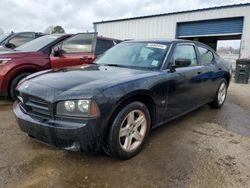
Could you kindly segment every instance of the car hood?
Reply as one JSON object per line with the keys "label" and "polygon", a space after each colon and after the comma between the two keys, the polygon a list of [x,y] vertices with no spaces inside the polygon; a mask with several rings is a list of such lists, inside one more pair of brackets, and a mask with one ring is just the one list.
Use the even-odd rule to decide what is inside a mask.
{"label": "car hood", "polygon": [[[32,85],[32,87],[36,88],[36,94],[38,95],[46,91],[50,90],[53,95],[68,95],[66,96],[79,95],[90,96],[96,93],[96,92],[100,92],[104,89],[108,88],[120,83],[131,80],[140,78],[148,75],[157,74],[157,71],[148,71],[135,69],[116,67],[105,66],[93,65],[86,65],[81,67],[75,68],[69,68],[65,69],[44,71],[39,73],[34,74],[26,78],[25,82],[20,86],[22,86],[19,90],[26,92],[28,91],[26,87],[30,87],[24,85]],[[49,94],[46,94],[46,97],[49,97]],[[42,87],[44,89],[38,89]]]}

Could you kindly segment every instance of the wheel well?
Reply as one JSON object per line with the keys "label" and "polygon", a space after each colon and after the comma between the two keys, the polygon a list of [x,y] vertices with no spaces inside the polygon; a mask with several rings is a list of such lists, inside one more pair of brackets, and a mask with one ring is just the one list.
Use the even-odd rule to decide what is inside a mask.
{"label": "wheel well", "polygon": [[132,102],[137,101],[142,103],[146,105],[149,111],[151,118],[151,126],[155,123],[156,115],[156,106],[154,101],[149,95],[143,94],[137,94],[132,96],[131,96],[123,100],[115,109],[109,121],[109,125],[111,125],[114,119],[121,109],[128,104]]}
{"label": "wheel well", "polygon": [[225,74],[223,78],[225,78],[227,82],[228,87],[229,86],[230,80],[230,75],[229,74]]}
{"label": "wheel well", "polygon": [[19,75],[23,73],[33,73],[38,72],[36,70],[32,69],[24,69],[26,70],[17,71],[19,72],[15,73],[9,81],[8,86],[8,92],[10,92],[11,86],[11,84],[13,80],[14,79]]}

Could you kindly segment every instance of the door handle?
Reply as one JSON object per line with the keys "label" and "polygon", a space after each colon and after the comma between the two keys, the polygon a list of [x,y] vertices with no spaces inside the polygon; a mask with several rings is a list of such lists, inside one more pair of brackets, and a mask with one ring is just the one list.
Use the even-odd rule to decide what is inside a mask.
{"label": "door handle", "polygon": [[83,60],[88,60],[88,56],[84,56],[79,59]]}
{"label": "door handle", "polygon": [[85,61],[94,59],[92,57],[84,56],[80,58],[80,59]]}
{"label": "door handle", "polygon": [[198,71],[197,73],[198,75],[202,73],[202,71]]}

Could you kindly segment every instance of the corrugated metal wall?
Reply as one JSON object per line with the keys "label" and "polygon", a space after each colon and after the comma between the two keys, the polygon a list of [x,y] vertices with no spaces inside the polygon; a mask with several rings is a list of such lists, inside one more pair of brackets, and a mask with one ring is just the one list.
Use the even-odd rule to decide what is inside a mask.
{"label": "corrugated metal wall", "polygon": [[[177,23],[182,22],[194,21],[215,19],[237,17],[244,17],[244,23],[250,23],[250,6],[243,6],[241,7],[235,7],[220,9],[212,9],[204,11],[175,14],[155,17],[144,18],[142,19],[134,19],[130,20],[113,22],[103,23],[99,23],[95,25],[97,32],[101,35],[108,37],[112,37],[120,39],[138,39],[161,38],[176,38],[176,29]],[[244,24],[243,29],[242,41],[241,50],[242,57],[250,57],[250,43],[246,41],[250,41],[250,24]]]}

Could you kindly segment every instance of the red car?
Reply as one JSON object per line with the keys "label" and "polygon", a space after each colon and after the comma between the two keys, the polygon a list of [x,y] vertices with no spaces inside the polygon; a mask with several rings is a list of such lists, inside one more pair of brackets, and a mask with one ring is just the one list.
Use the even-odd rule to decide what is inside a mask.
{"label": "red car", "polygon": [[34,40],[23,45],[17,48],[12,52],[0,52],[0,97],[4,97],[9,96],[13,99],[16,99],[16,91],[15,89],[19,81],[25,77],[35,72],[44,70],[49,69],[61,68],[71,66],[75,66],[93,62],[97,57],[116,44],[120,42],[119,40],[101,37],[97,37],[97,33],[80,33],[75,35],[63,34],[47,35]]}

